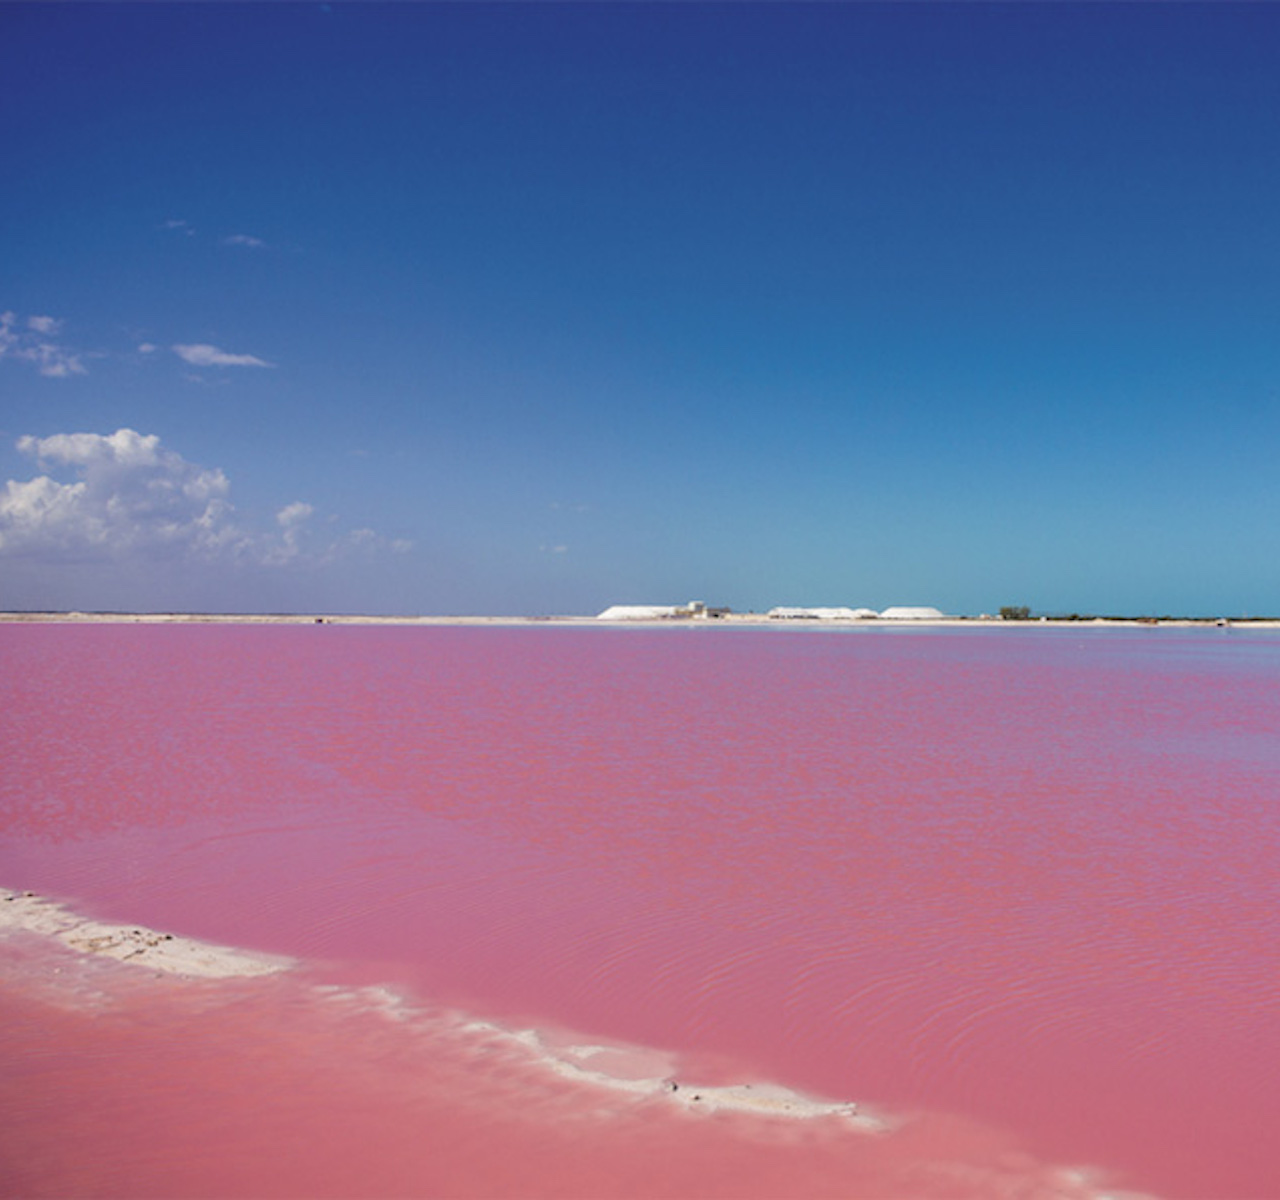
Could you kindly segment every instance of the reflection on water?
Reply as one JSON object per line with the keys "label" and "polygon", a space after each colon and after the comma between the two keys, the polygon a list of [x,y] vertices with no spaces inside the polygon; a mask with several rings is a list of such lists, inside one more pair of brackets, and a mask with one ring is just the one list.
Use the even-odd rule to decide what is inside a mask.
{"label": "reflection on water", "polygon": [[[339,1027],[295,980],[204,1004],[137,986],[103,1026],[65,1003],[52,1024],[27,973],[2,996],[13,1033],[5,1065],[37,1104],[44,1137],[94,1147],[89,1113],[123,1104],[172,1114],[174,1089],[203,1097],[206,1134],[105,1156],[101,1192],[283,1194],[335,1194],[779,1195],[788,1194],[1053,1194],[1036,1163],[1094,1164],[1122,1186],[1176,1196],[1274,1195],[1280,1162],[1269,1132],[1278,1103],[1275,941],[1280,642],[1266,636],[1165,630],[898,632],[297,627],[15,626],[0,628],[0,726],[7,752],[0,882],[63,897],[102,916],[307,959],[342,986],[386,982],[421,1002],[519,1026],[559,1027],[667,1050],[824,1096],[853,1097],[919,1116],[885,1141],[815,1153],[811,1145],[753,1141],[728,1117],[690,1127],[646,1109],[606,1113],[509,1063],[479,1072],[472,1047],[434,1026],[423,1049],[403,1030],[347,1016]],[[269,1088],[275,1146],[322,1138],[349,1167],[316,1174],[295,1155],[267,1156],[249,1097]],[[327,1140],[355,1092],[384,1118],[379,1131]],[[49,1153],[50,1191],[75,1191],[76,1155]],[[489,1103],[498,1088],[540,1090],[533,1104]],[[24,1155],[23,1192],[43,1177]],[[39,1048],[59,1046],[57,1073]],[[230,1046],[264,1057],[250,1068]],[[564,1122],[588,1104],[588,1126]]]}

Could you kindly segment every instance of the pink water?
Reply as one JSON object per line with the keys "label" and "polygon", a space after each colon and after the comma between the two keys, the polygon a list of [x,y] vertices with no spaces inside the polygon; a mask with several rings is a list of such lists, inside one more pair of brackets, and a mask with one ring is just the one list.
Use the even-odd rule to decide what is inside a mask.
{"label": "pink water", "polygon": [[[304,969],[274,980],[181,984],[117,967],[92,969],[22,938],[0,948],[0,1178],[6,1195],[251,1196],[1055,1196],[1077,1185],[1056,1167],[1086,1168],[1102,1185],[1175,1197],[1280,1197],[1280,973],[1277,969],[1280,825],[1280,637],[1234,631],[849,631],[44,625],[0,627],[0,731],[5,749],[0,883],[57,897],[92,915],[304,958]],[[560,1029],[678,1052],[702,1070],[871,1103],[904,1123],[883,1138],[742,1116],[693,1117],[658,1103],[605,1097],[474,1043],[455,1022],[394,1020],[352,999],[322,1004],[315,984],[389,984],[427,1011],[473,1014],[515,1028]]]}

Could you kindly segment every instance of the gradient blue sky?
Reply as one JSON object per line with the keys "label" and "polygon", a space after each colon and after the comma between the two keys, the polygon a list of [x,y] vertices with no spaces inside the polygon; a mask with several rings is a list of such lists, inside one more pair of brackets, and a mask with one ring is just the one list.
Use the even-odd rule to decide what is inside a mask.
{"label": "gradient blue sky", "polygon": [[1280,614],[1280,6],[1257,4],[534,4],[1,5],[0,481],[0,607],[588,614],[614,602],[705,600],[744,609],[783,604],[930,604],[968,614],[1022,602],[1038,610]]}

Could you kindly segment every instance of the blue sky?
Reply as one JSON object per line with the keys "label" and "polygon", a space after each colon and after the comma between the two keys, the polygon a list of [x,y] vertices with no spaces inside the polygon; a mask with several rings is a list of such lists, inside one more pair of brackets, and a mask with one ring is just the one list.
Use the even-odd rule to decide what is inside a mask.
{"label": "blue sky", "polygon": [[745,610],[780,604],[930,604],[968,614],[1024,602],[1039,611],[1280,613],[1280,71],[1280,6],[1244,4],[420,4],[53,5],[0,5],[0,76],[6,80],[0,214],[0,607],[589,614],[611,603],[703,599]]}

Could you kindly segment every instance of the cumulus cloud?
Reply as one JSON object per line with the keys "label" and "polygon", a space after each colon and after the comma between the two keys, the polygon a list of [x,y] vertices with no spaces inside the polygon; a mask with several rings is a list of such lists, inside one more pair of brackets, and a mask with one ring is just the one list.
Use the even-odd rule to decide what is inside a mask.
{"label": "cumulus cloud", "polygon": [[57,434],[42,439],[27,435],[18,440],[17,447],[22,453],[35,457],[42,465],[50,462],[84,467],[112,463],[130,467],[155,465],[159,454],[159,439],[156,435],[142,436],[129,429],[122,429],[109,436],[87,433]]}
{"label": "cumulus cloud", "polygon": [[250,235],[237,233],[223,238],[221,244],[229,246],[239,246],[251,248],[262,248],[267,245],[264,240]]}
{"label": "cumulus cloud", "polygon": [[[313,540],[309,533],[314,506],[298,500],[278,510],[274,529],[257,530],[242,522],[230,500],[230,483],[222,470],[198,465],[162,445],[160,437],[124,428],[110,434],[76,433],[20,438],[16,446],[46,472],[26,481],[8,480],[0,494],[0,556],[24,556],[45,562],[126,561],[139,557],[215,562],[239,562],[275,567],[291,563],[326,563],[359,546],[375,551],[400,549],[371,531]],[[54,478],[59,469],[71,479]]]}
{"label": "cumulus cloud", "polygon": [[253,355],[228,353],[210,344],[176,344],[171,347],[174,353],[190,365],[204,367],[246,366],[251,367],[273,367],[273,364]]}
{"label": "cumulus cloud", "polygon": [[79,355],[59,343],[55,338],[62,328],[62,321],[48,315],[32,315],[23,321],[12,311],[0,312],[0,360],[7,357],[34,365],[41,375],[52,378],[64,378],[87,373]]}
{"label": "cumulus cloud", "polygon": [[61,483],[45,473],[27,481],[9,480],[0,496],[0,553],[38,552],[76,558],[106,558],[131,550],[224,552],[245,541],[231,520],[228,480],[220,470],[201,467],[162,447],[158,437],[123,428],[110,436],[82,433],[20,438],[16,446],[45,468],[66,467],[78,479]]}

